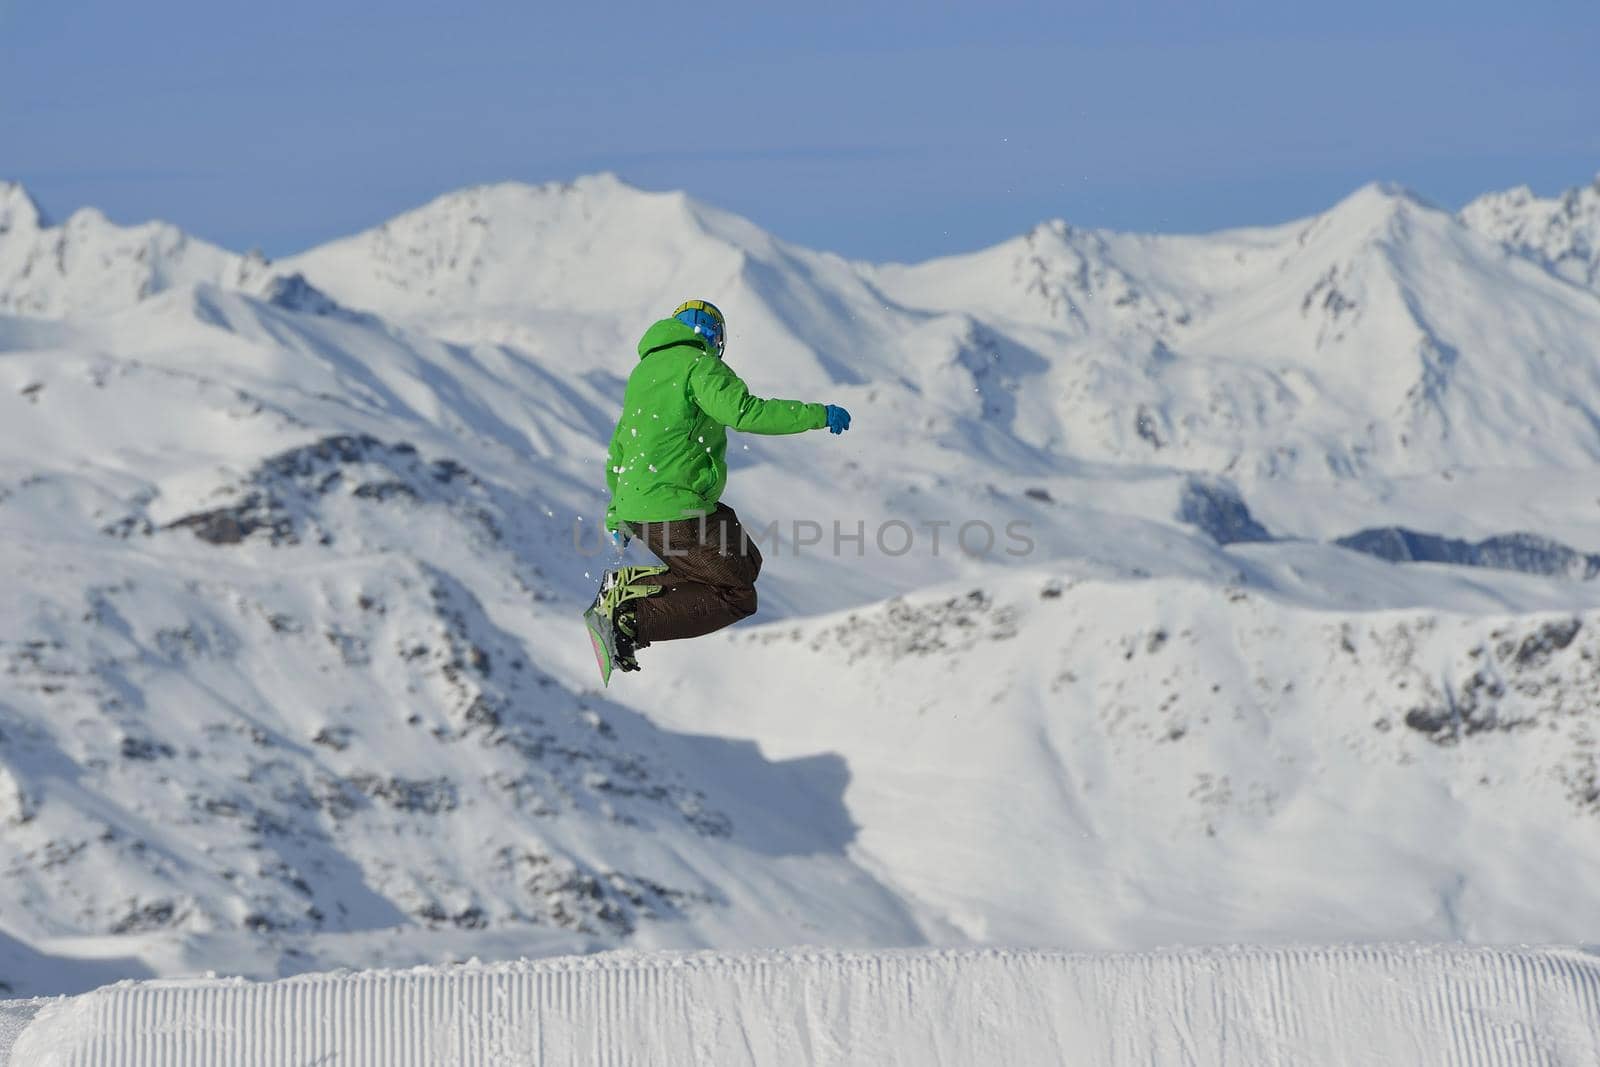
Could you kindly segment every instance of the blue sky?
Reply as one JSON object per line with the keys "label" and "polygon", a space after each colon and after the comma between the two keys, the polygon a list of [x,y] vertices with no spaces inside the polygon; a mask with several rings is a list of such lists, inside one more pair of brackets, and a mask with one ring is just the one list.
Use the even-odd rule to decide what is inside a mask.
{"label": "blue sky", "polygon": [[681,188],[799,242],[872,259],[916,259],[997,242],[1047,217],[1123,229],[1186,231],[1283,220],[1323,209],[1366,180],[1395,179],[1452,208],[1484,190],[1526,183],[1545,194],[1589,181],[1600,166],[1600,2],[1565,2],[1124,3],[853,3],[669,5],[299,1],[247,5],[193,0],[0,0],[0,177],[22,180],[54,215],[91,203],[123,223],[165,217],[210,240],[280,255],[369,226],[454,187],[503,179],[542,181],[608,169],[645,188]]}

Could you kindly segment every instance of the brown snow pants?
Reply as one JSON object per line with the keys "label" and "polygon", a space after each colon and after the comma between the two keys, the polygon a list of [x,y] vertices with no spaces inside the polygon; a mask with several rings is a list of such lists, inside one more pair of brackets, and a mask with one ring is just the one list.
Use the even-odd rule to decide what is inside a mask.
{"label": "brown snow pants", "polygon": [[734,510],[720,503],[707,515],[668,522],[628,523],[630,529],[670,570],[642,581],[659,585],[663,592],[632,601],[641,641],[652,642],[690,638],[709,633],[754,614],[758,605],[754,584],[763,560],[755,543],[747,537]]}

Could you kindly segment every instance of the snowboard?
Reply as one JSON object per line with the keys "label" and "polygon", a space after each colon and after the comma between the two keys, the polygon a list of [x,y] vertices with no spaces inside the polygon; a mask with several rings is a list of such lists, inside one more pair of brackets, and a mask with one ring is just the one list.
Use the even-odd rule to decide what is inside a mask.
{"label": "snowboard", "polygon": [[582,614],[586,625],[601,676],[603,687],[608,687],[611,675],[616,665],[617,656],[615,642],[615,635],[610,619],[600,611],[600,599],[597,594],[595,602]]}

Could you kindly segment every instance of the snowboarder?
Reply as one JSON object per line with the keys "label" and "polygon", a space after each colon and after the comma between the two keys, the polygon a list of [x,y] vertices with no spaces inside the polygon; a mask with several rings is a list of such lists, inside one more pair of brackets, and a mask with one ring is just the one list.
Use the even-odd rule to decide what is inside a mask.
{"label": "snowboarder", "polygon": [[726,319],[710,301],[689,300],[647,330],[637,347],[640,361],[628,379],[622,412],[608,450],[607,482],[611,497],[604,522],[618,551],[637,536],[665,565],[607,570],[594,603],[585,615],[605,683],[613,669],[638,670],[637,651],[652,643],[701,636],[755,613],[757,601],[754,585],[762,563],[760,552],[741,526],[735,511],[720,501],[727,479],[726,430],[775,435],[825,428],[838,435],[850,427],[850,415],[840,406],[753,397],[742,380],[722,359],[727,339]]}

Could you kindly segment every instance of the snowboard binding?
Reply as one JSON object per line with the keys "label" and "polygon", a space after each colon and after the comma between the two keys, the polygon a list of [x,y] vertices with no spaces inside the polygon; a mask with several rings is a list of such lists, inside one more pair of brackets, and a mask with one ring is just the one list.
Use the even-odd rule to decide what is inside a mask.
{"label": "snowboard binding", "polygon": [[635,671],[640,669],[636,656],[637,649],[645,646],[638,641],[637,628],[629,602],[661,592],[660,585],[640,580],[667,572],[667,566],[631,566],[605,571],[594,601],[584,615],[604,686],[608,686],[612,670]]}

